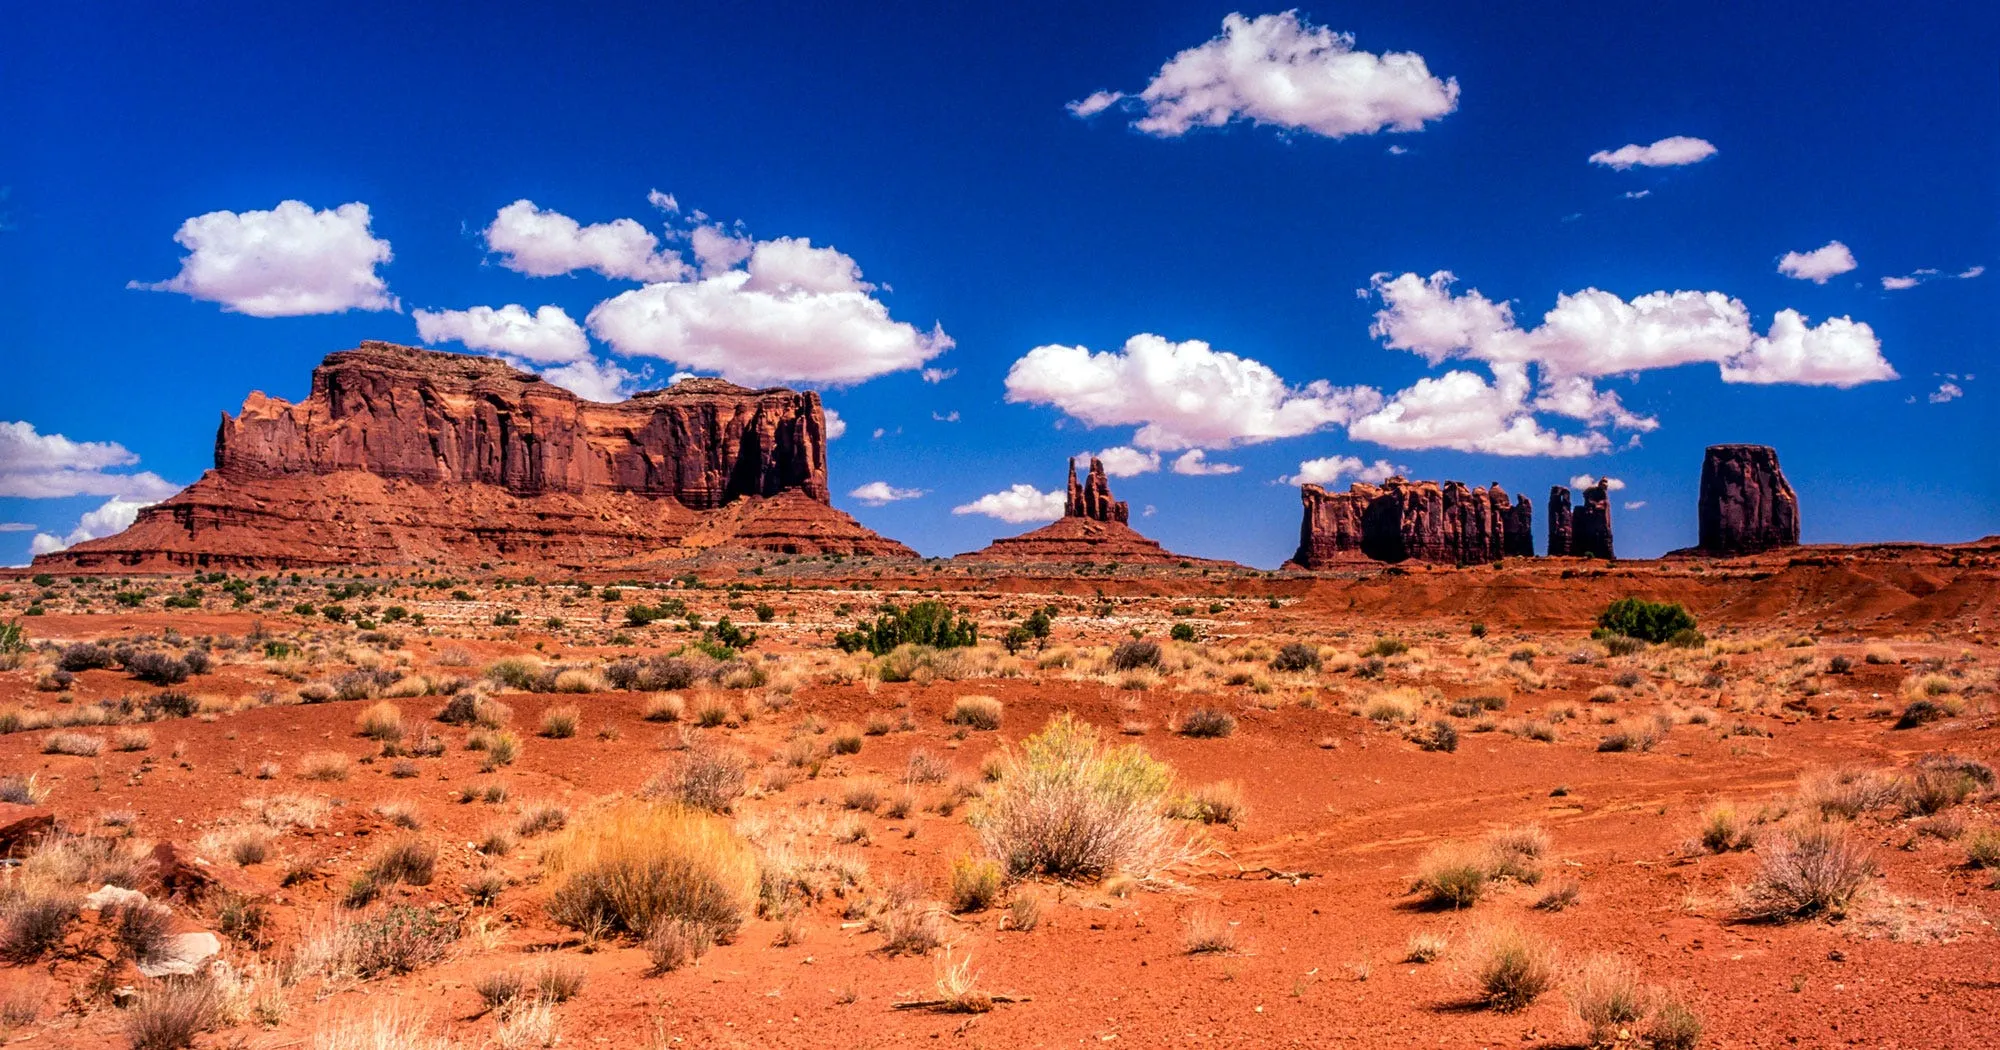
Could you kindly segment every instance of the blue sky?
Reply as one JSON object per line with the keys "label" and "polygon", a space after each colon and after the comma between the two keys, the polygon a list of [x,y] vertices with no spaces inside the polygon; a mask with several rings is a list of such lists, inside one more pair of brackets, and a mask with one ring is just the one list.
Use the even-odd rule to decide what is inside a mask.
{"label": "blue sky", "polygon": [[[482,340],[539,369],[581,369],[596,389],[657,385],[684,369],[819,386],[846,427],[829,451],[836,505],[927,554],[952,554],[1033,526],[957,509],[1018,485],[1057,491],[1068,454],[1122,447],[1133,475],[1113,479],[1141,529],[1176,550],[1274,567],[1296,544],[1299,475],[1346,483],[1385,465],[1534,495],[1582,474],[1622,480],[1614,515],[1621,554],[1648,555],[1692,543],[1701,447],[1730,440],[1773,443],[1801,497],[1806,541],[1959,540],[2000,532],[1995,357],[2000,95],[1992,76],[2000,12],[1982,5],[1542,5],[1529,17],[1488,4],[1275,8],[1156,3],[1137,6],[659,6],[622,12],[394,10],[365,18],[350,5],[92,5],[17,9],[0,75],[0,186],[0,355],[0,564],[116,525],[120,509],[193,481],[209,465],[215,421],[253,389],[299,398],[319,357],[371,337],[418,344],[421,317],[441,350]],[[298,292],[271,291],[227,267],[250,235],[287,221]],[[504,345],[474,307],[526,309]],[[849,493],[874,481],[904,498],[872,506]],[[1270,95],[1276,52],[1301,96]]]}

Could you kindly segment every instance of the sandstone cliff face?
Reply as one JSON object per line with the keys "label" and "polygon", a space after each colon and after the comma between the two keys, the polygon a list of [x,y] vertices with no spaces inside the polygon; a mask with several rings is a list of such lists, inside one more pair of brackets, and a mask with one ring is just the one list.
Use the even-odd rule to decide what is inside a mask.
{"label": "sandstone cliff face", "polygon": [[298,405],[254,393],[236,418],[224,417],[216,439],[216,469],[233,480],[354,471],[426,484],[473,483],[499,486],[514,494],[617,492],[672,497],[694,510],[715,509],[741,496],[771,496],[794,489],[828,503],[824,447],[824,416],[817,394],[779,389],[753,391],[716,379],[691,379],[614,405],[594,404],[495,359],[425,351],[369,341],[358,349],[330,354],[314,372],[311,395]]}
{"label": "sandstone cliff face", "polygon": [[1497,483],[1486,489],[1469,488],[1460,482],[1412,482],[1393,476],[1381,486],[1355,482],[1346,493],[1330,493],[1315,484],[1300,487],[1304,509],[1300,545],[1289,563],[1309,570],[1360,560],[1391,562],[1414,560],[1447,564],[1470,564],[1510,556],[1532,556],[1532,504],[1524,497],[1512,502]]}
{"label": "sandstone cliff face", "polygon": [[1710,446],[1705,453],[1699,491],[1699,547],[1705,552],[1725,556],[1754,553],[1799,544],[1799,512],[1796,494],[1781,471],[1775,449],[1763,445],[1729,444]]}
{"label": "sandstone cliff face", "polygon": [[370,342],[329,356],[314,373],[311,396],[296,404],[254,393],[217,431],[216,468],[170,500],[146,509],[126,532],[38,559],[38,564],[80,569],[287,568],[339,565],[510,561],[599,568],[636,558],[684,557],[715,545],[777,551],[915,557],[908,547],[876,535],[828,504],[823,412],[816,394],[778,389],[751,391],[716,379],[689,380],[612,405],[592,403],[496,360]]}

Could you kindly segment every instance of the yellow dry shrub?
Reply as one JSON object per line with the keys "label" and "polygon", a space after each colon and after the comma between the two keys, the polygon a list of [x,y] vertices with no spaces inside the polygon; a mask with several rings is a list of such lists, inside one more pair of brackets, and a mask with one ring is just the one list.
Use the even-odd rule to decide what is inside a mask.
{"label": "yellow dry shrub", "polygon": [[753,849],[723,821],[706,813],[676,805],[633,800],[615,803],[574,822],[551,842],[542,857],[553,888],[547,907],[554,920],[574,928],[620,931],[643,937],[667,919],[699,924],[721,941],[734,935],[756,898],[760,878]]}

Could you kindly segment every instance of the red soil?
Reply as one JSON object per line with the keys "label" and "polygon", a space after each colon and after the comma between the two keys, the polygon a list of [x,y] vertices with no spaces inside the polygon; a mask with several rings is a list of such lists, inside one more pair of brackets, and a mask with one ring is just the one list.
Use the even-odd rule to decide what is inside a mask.
{"label": "red soil", "polygon": [[[1559,991],[1514,1014],[1479,1008],[1461,945],[1492,923],[1515,924],[1556,941],[1568,959],[1613,952],[1693,1006],[1708,1024],[1703,1046],[1997,1046],[1993,873],[1967,868],[1964,848],[1884,813],[1854,823],[1882,871],[1846,922],[1745,922],[1731,900],[1758,862],[1754,851],[1715,855],[1684,850],[1702,806],[1726,798],[1750,813],[1790,792],[1802,771],[1839,766],[1897,767],[1940,749],[2000,763],[1991,684],[2000,656],[1985,640],[1997,603],[1990,551],[1951,567],[1949,555],[1852,551],[1821,564],[1639,565],[1431,571],[1359,579],[1071,580],[1071,595],[1159,590],[1103,620],[1064,611],[1054,643],[1115,642],[1128,629],[1196,618],[1211,641],[1306,639],[1348,649],[1389,628],[1434,655],[1374,683],[1328,672],[1317,688],[1280,687],[1275,710],[1246,688],[1128,690],[1045,671],[1038,678],[800,686],[787,709],[717,733],[762,761],[808,713],[833,726],[908,705],[916,729],[876,737],[783,792],[741,804],[743,814],[838,813],[843,789],[861,778],[896,783],[913,748],[942,754],[974,781],[987,754],[1068,710],[1114,735],[1122,722],[1149,723],[1137,741],[1192,783],[1240,781],[1250,812],[1240,828],[1210,829],[1215,850],[1173,890],[1112,898],[1096,885],[1037,885],[1049,904],[1036,931],[1001,929],[1003,909],[954,917],[954,957],[971,956],[983,989],[1027,998],[973,1017],[891,1007],[933,995],[934,959],[883,954],[881,935],[842,921],[840,900],[813,908],[800,945],[771,947],[778,924],[758,919],[691,969],[649,979],[644,953],[624,941],[589,946],[545,917],[532,842],[498,863],[513,882],[487,915],[500,932],[436,967],[314,995],[295,988],[282,1026],[205,1035],[202,1045],[293,1046],[326,1021],[390,1002],[416,1006],[459,1045],[483,1045],[495,1028],[471,987],[483,974],[557,954],[588,969],[583,994],[560,1009],[565,1046],[639,1045],[658,1031],[686,1046],[1147,1046],[1570,1046],[1583,1035]],[[88,831],[103,811],[135,812],[138,838],[187,844],[248,797],[298,791],[339,799],[331,824],[280,839],[276,855],[321,857],[327,878],[280,889],[278,860],[225,872],[231,884],[269,898],[279,947],[333,911],[344,876],[390,828],[370,807],[390,798],[414,801],[442,858],[433,884],[396,893],[465,910],[460,884],[483,863],[469,845],[523,801],[556,800],[576,809],[643,784],[678,731],[640,720],[638,694],[502,695],[527,746],[515,765],[483,775],[458,729],[427,723],[452,746],[413,779],[395,780],[354,726],[365,701],[263,707],[154,724],[151,750],[83,758],[39,754],[40,732],[0,735],[0,772],[34,773],[63,824]],[[1707,629],[1816,630],[1819,646],[1716,655],[1725,688],[1658,686],[1658,696],[1719,709],[1715,725],[1678,725],[1653,753],[1597,753],[1597,713],[1636,718],[1656,701],[1588,702],[1624,663],[1567,664],[1605,600],[1633,592],[1688,601]],[[1528,718],[1565,703],[1581,709],[1554,744],[1463,728],[1456,753],[1429,752],[1345,708],[1382,687],[1437,687],[1447,700],[1493,687],[1457,655],[1471,621],[1487,622],[1496,652],[1539,642],[1546,689],[1510,688],[1504,719]],[[1547,882],[1506,887],[1462,913],[1424,911],[1407,890],[1427,849],[1526,822],[1544,826],[1554,841]],[[0,967],[0,984],[39,992],[45,1046],[123,1047],[120,1012],[82,997],[107,962],[82,948],[71,958]],[[869,842],[856,848],[880,887],[910,876],[941,897],[951,859],[977,846],[962,810],[949,818],[924,809],[905,819],[865,816]],[[406,632],[419,671],[456,646],[477,665],[543,642],[546,659],[613,659],[627,650],[573,647],[552,633],[490,631],[443,602],[408,601],[436,630]],[[1863,663],[1864,638],[1888,638],[1902,661],[1936,658],[1987,687],[1957,719],[1896,731],[1882,714],[1913,667]],[[175,628],[184,635],[246,632],[247,614],[150,612],[29,620],[34,637],[60,640]],[[869,597],[805,592],[770,596],[782,608],[756,652],[821,650],[833,603]],[[951,577],[983,621],[1049,593],[1045,580]],[[297,688],[255,664],[225,664],[183,688],[218,697]],[[1237,925],[1237,951],[1191,957],[1181,945],[1188,915],[1207,908]],[[1803,655],[1816,665],[1846,654],[1855,670],[1760,702],[1762,684]],[[1006,704],[1003,730],[959,735],[942,717],[965,694],[991,695]],[[1192,740],[1166,731],[1175,714],[1199,705],[1224,707],[1241,721],[1227,739]],[[301,754],[329,749],[358,760],[345,783],[307,783],[292,773]],[[79,675],[76,701],[153,691],[108,669]],[[26,669],[0,673],[0,706],[53,707]],[[583,729],[566,741],[532,736],[543,710],[561,703],[582,707]],[[1453,949],[1429,966],[1401,961],[1416,931],[1447,933]],[[1551,882],[1578,882],[1580,903],[1553,914],[1530,907]],[[456,789],[490,781],[508,785],[507,806],[453,802]],[[1188,594],[1225,595],[1226,612],[1188,617],[1169,608]],[[1946,935],[1895,940],[1881,934],[1895,920],[1930,919]],[[1969,832],[2000,818],[1991,800],[1955,809]],[[396,700],[413,728],[442,700]],[[266,760],[285,766],[274,782],[251,777]],[[291,630],[288,616],[266,615],[268,630]],[[1285,595],[1276,610],[1248,595]],[[1770,735],[1725,735],[1733,723]]]}

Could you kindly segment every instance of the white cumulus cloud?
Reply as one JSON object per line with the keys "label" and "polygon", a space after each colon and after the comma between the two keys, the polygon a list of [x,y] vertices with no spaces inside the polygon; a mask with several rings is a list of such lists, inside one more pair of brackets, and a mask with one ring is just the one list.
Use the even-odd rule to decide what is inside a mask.
{"label": "white cumulus cloud", "polygon": [[822,408],[825,421],[825,438],[830,441],[837,439],[846,433],[847,426],[843,418],[833,408]]}
{"label": "white cumulus cloud", "polygon": [[1618,491],[1627,487],[1621,479],[1585,473],[1574,476],[1570,479],[1570,487],[1579,490],[1592,487],[1602,476],[1606,482],[1607,491]]}
{"label": "white cumulus cloud", "polygon": [[1812,327],[1800,313],[1787,309],[1776,312],[1767,335],[1754,338],[1746,351],[1721,363],[1723,380],[1733,383],[1823,385],[1844,388],[1899,377],[1880,351],[1880,343],[1869,325],[1844,317],[1832,318]]}
{"label": "white cumulus cloud", "polygon": [[61,434],[41,434],[33,424],[23,421],[0,421],[0,496],[37,499],[93,495],[154,502],[176,493],[181,488],[151,472],[115,473],[112,468],[135,466],[140,457],[116,442],[74,441]]}
{"label": "white cumulus cloud", "polygon": [[1161,468],[1161,457],[1159,453],[1143,451],[1126,446],[1110,446],[1097,453],[1079,452],[1075,458],[1080,463],[1086,463],[1093,458],[1101,461],[1108,476],[1124,477],[1156,472]]}
{"label": "white cumulus cloud", "polygon": [[1960,386],[1952,382],[1944,382],[1933,392],[1928,395],[1928,402],[1935,404],[1943,404],[1962,397],[1964,392]]}
{"label": "white cumulus cloud", "polygon": [[1594,288],[1561,295],[1536,329],[1518,328],[1508,304],[1491,302],[1475,290],[1460,295],[1452,293],[1453,274],[1441,270],[1429,277],[1376,275],[1371,285],[1384,304],[1371,331],[1391,348],[1411,350],[1435,363],[1455,356],[1497,364],[1534,364],[1544,369],[1544,407],[1578,418],[1603,419],[1631,429],[1650,429],[1651,422],[1625,413],[1610,396],[1573,383],[1564,390],[1560,377],[1590,378],[1696,363],[1717,363],[1725,382],[1848,386],[1896,377],[1869,325],[1840,316],[1810,327],[1795,310],[1778,310],[1766,335],[1759,336],[1752,327],[1747,306],[1721,292],[1657,291],[1628,300]]}
{"label": "white cumulus cloud", "polygon": [[610,278],[636,280],[679,280],[690,271],[677,252],[661,248],[659,238],[635,220],[624,218],[587,226],[562,213],[542,209],[523,198],[501,209],[483,234],[490,249],[501,254],[501,265],[528,276],[549,277],[590,269]]}
{"label": "white cumulus cloud", "polygon": [[543,378],[588,400],[608,403],[625,399],[636,376],[618,365],[599,360],[590,353],[589,341],[581,326],[559,307],[545,304],[532,314],[516,303],[496,309],[479,305],[466,310],[413,311],[419,335],[425,343],[458,342],[469,348],[491,352],[520,367],[538,371]]}
{"label": "white cumulus cloud", "polygon": [[1655,167],[1683,166],[1700,162],[1715,154],[1718,150],[1712,143],[1700,138],[1684,136],[1672,136],[1647,145],[1629,144],[1615,150],[1594,152],[1588,159],[1592,163],[1623,170],[1636,166]]}
{"label": "white cumulus cloud", "polygon": [[751,385],[796,382],[846,385],[897,371],[917,369],[955,344],[939,327],[927,332],[892,319],[853,259],[829,247],[815,247],[802,238],[755,242],[742,268],[723,270],[696,280],[650,284],[603,301],[586,318],[591,331],[621,355],[655,357]]}
{"label": "white cumulus cloud", "polygon": [[901,488],[895,487],[884,481],[879,480],[866,483],[850,491],[849,496],[864,504],[871,506],[881,506],[891,502],[915,499],[925,494],[925,490],[913,488]]}
{"label": "white cumulus cloud", "polygon": [[1432,76],[1422,56],[1411,52],[1372,53],[1354,50],[1355,37],[1302,22],[1295,11],[1248,18],[1238,12],[1225,16],[1221,35],[1170,58],[1136,97],[1103,90],[1068,105],[1071,113],[1085,118],[1119,105],[1139,112],[1132,126],[1151,134],[1172,138],[1199,127],[1218,127],[1240,120],[1334,138],[1385,131],[1415,131],[1455,110],[1460,92],[1457,80]]}
{"label": "white cumulus cloud", "polygon": [[369,206],[358,201],[319,211],[297,200],[284,200],[271,210],[236,212],[221,210],[186,219],[173,238],[188,251],[176,276],[157,283],[129,282],[129,288],[182,293],[199,300],[221,303],[225,310],[264,318],[336,313],[354,309],[375,311],[400,309],[375,268],[392,260],[390,243],[371,234]]}
{"label": "white cumulus cloud", "polygon": [[1344,422],[1379,403],[1379,395],[1369,387],[1336,388],[1321,380],[1293,388],[1266,365],[1194,340],[1176,343],[1154,334],[1132,336],[1121,350],[1093,352],[1082,346],[1045,345],[1035,348],[1011,365],[1005,383],[1009,402],[1050,405],[1090,426],[1138,426],[1133,442],[1140,448],[1157,451],[1195,447],[1217,449],[1302,435]]}
{"label": "white cumulus cloud", "polygon": [[1049,521],[1063,516],[1067,495],[1062,492],[1042,492],[1027,484],[1016,484],[1003,491],[985,495],[968,503],[953,507],[952,513],[956,515],[980,514],[1015,524],[1039,521]]}
{"label": "white cumulus cloud", "polygon": [[1643,508],[1647,505],[1647,501],[1628,501],[1623,504],[1623,508],[1628,511],[1635,511]]}
{"label": "white cumulus cloud", "polygon": [[924,382],[934,384],[942,383],[956,375],[957,369],[924,368],[921,372],[921,377]]}
{"label": "white cumulus cloud", "polygon": [[1198,448],[1188,450],[1174,460],[1171,468],[1174,473],[1183,475],[1200,476],[1226,475],[1238,473],[1243,469],[1238,465],[1223,463],[1212,463],[1208,461],[1204,450]]}
{"label": "white cumulus cloud", "polygon": [[1282,482],[1294,485],[1314,484],[1329,487],[1335,486],[1344,477],[1371,483],[1381,483],[1389,477],[1405,473],[1406,468],[1396,465],[1385,459],[1378,459],[1369,464],[1354,456],[1334,455],[1300,462],[1298,473],[1280,478]]}
{"label": "white cumulus cloud", "polygon": [[1595,432],[1582,435],[1560,434],[1538,423],[1527,400],[1531,387],[1525,367],[1517,364],[1495,364],[1493,382],[1471,371],[1453,370],[1436,377],[1426,377],[1392,396],[1381,408],[1354,421],[1348,428],[1349,437],[1399,449],[1445,448],[1507,456],[1575,457],[1609,450],[1609,440]]}
{"label": "white cumulus cloud", "polygon": [[1786,253],[1778,262],[1778,272],[1789,277],[1824,284],[1829,278],[1857,269],[1857,263],[1850,249],[1840,241],[1834,240],[1821,247],[1805,253],[1793,251]]}
{"label": "white cumulus cloud", "polygon": [[81,542],[113,535],[130,527],[136,519],[139,510],[158,501],[152,500],[130,500],[114,497],[96,509],[82,514],[77,527],[69,533],[60,537],[47,533],[39,533],[30,540],[30,553],[36,556],[62,550]]}
{"label": "white cumulus cloud", "polygon": [[412,311],[419,335],[428,344],[457,341],[470,348],[537,363],[570,363],[589,357],[589,341],[581,326],[558,306],[544,305],[531,314],[519,304],[508,304],[498,309],[478,305],[465,310]]}

